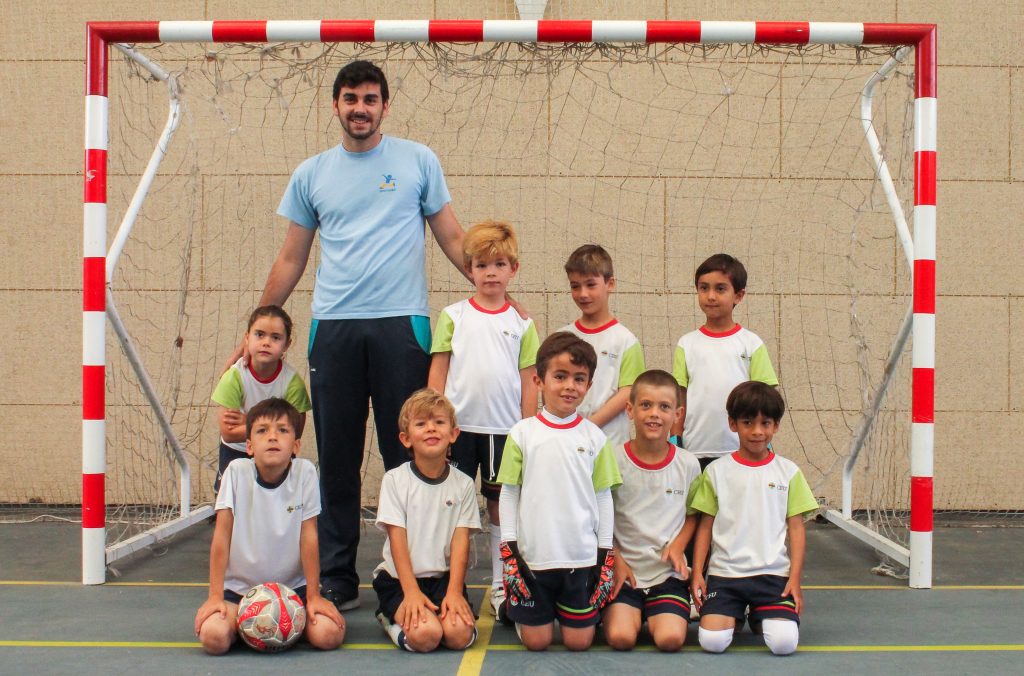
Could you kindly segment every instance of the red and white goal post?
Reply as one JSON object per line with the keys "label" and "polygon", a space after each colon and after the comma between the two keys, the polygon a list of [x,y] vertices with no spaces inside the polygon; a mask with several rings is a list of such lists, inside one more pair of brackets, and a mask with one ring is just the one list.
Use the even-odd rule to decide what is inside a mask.
{"label": "red and white goal post", "polygon": [[[936,27],[928,24],[785,22],[507,20],[316,20],[312,21],[192,21],[94,22],[87,25],[84,185],[82,433],[83,445],[82,514],[83,584],[103,584],[108,563],[211,515],[211,507],[192,508],[189,463],[166,415],[156,415],[180,468],[178,518],[123,542],[107,547],[105,486],[107,441],[105,393],[107,379],[106,324],[111,321],[148,400],[159,409],[158,395],[140,363],[114,307],[111,292],[114,267],[178,118],[173,101],[165,130],[122,224],[127,223],[108,252],[108,62],[111,47],[155,43],[272,43],[282,41],[305,43],[488,43],[612,45],[741,45],[762,47],[824,45],[895,48],[889,64],[899,63],[913,53],[913,236],[907,231],[899,197],[893,192],[885,156],[874,135],[871,117],[872,82],[867,85],[862,100],[862,120],[867,145],[871,148],[875,174],[891,209],[912,277],[912,307],[885,371],[891,377],[910,326],[913,338],[910,461],[910,523],[909,548],[888,540],[852,520],[852,473],[858,451],[855,439],[843,477],[843,512],[828,511],[829,519],[910,567],[910,587],[929,588],[932,583],[932,522],[934,413],[936,201]],[[873,423],[870,418],[860,424],[855,437],[867,436]],[[877,411],[885,395],[884,388],[875,393],[870,407]],[[159,80],[161,69],[154,65],[148,72]],[[879,69],[876,80],[886,77],[888,64]]]}

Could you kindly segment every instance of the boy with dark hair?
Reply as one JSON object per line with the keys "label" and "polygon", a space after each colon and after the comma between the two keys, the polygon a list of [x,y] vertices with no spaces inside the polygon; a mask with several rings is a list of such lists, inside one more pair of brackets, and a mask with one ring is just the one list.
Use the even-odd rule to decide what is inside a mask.
{"label": "boy with dark hair", "polygon": [[533,319],[521,317],[507,300],[507,287],[519,269],[517,238],[511,225],[505,221],[488,220],[471,226],[463,240],[465,272],[471,278],[476,290],[473,296],[444,308],[438,316],[431,349],[433,353],[427,385],[452,401],[462,430],[452,445],[452,465],[475,480],[478,470],[491,524],[490,535],[492,570],[491,606],[495,614],[503,599],[498,500],[501,488],[496,479],[507,434],[515,423],[536,413],[537,392],[533,377],[539,339]]}
{"label": "boy with dark hair", "polygon": [[557,332],[548,337],[538,349],[535,379],[543,395],[543,409],[535,416],[516,423],[508,435],[498,481],[503,485],[500,498],[502,551],[506,599],[499,611],[499,620],[514,623],[527,650],[545,650],[553,638],[554,620],[559,620],[564,645],[570,650],[586,650],[592,642],[601,609],[611,592],[614,558],[611,551],[614,509],[610,490],[621,483],[611,446],[601,429],[576,412],[589,387],[598,360],[592,346],[571,333]]}
{"label": "boy with dark hair", "polygon": [[415,652],[430,652],[443,643],[448,648],[459,650],[469,647],[476,638],[475,618],[467,596],[464,581],[468,565],[470,532],[480,529],[474,482],[462,472],[454,471],[448,463],[449,448],[459,434],[454,407],[443,395],[426,387],[414,393],[404,404],[399,415],[400,441],[409,450],[412,460],[386,473],[381,484],[376,526],[388,534],[383,549],[383,561],[373,572],[373,587],[379,599],[377,619],[396,646]]}
{"label": "boy with dark hair", "polygon": [[677,651],[685,641],[690,613],[687,564],[683,551],[693,534],[698,521],[696,512],[686,508],[688,497],[700,479],[700,466],[694,455],[668,442],[669,431],[679,414],[679,389],[672,375],[663,370],[649,370],[635,379],[626,411],[635,428],[634,438],[616,447],[616,456],[623,483],[614,492],[615,517],[614,530],[616,551],[612,600],[604,611],[603,624],[606,641],[615,650],[632,650],[645,621],[657,648],[664,651]]}
{"label": "boy with dark hair", "polygon": [[725,403],[730,391],[741,382],[753,379],[774,386],[779,383],[763,341],[755,334],[733,321],[734,308],[744,299],[748,275],[741,262],[727,254],[714,254],[697,267],[694,278],[700,308],[707,318],[704,325],[680,338],[674,353],[673,374],[683,390],[684,419],[676,423],[672,433],[682,437],[674,440],[698,457],[702,468],[715,459],[734,451],[738,442],[736,433],[730,429],[725,412]]}
{"label": "boy with dark hair", "polygon": [[579,247],[570,255],[564,267],[568,278],[572,297],[581,312],[580,318],[560,330],[573,333],[593,346],[598,356],[598,361],[591,387],[579,409],[580,413],[601,428],[616,447],[631,438],[632,427],[625,411],[633,380],[645,369],[643,349],[638,339],[611,314],[608,300],[616,285],[611,257],[603,247],[595,244],[587,244]]}
{"label": "boy with dark hair", "polygon": [[345,623],[335,606],[320,595],[317,517],[321,509],[316,470],[309,460],[295,458],[301,445],[298,433],[301,414],[284,399],[269,397],[250,409],[246,418],[247,446],[250,458],[231,461],[225,472],[216,503],[216,524],[211,546],[209,596],[196,613],[194,629],[207,653],[218,655],[227,652],[237,639],[236,623],[239,603],[248,590],[256,585],[271,581],[288,585],[304,600],[307,612],[306,638],[315,648],[333,649],[341,645],[345,632]]}
{"label": "boy with dark hair", "polygon": [[[705,471],[691,501],[691,508],[703,513],[696,536],[691,587],[694,602],[701,611],[699,639],[703,649],[720,654],[730,645],[737,624],[742,625],[748,605],[751,629],[763,634],[765,643],[774,655],[788,655],[796,650],[799,639],[799,615],[802,609],[801,579],[806,547],[803,515],[819,507],[800,469],[792,462],[774,454],[769,446],[785,410],[783,398],[772,386],[751,380],[737,386],[730,394],[726,403],[730,428],[739,435],[739,449],[712,462]],[[707,561],[707,580],[702,574]]]}

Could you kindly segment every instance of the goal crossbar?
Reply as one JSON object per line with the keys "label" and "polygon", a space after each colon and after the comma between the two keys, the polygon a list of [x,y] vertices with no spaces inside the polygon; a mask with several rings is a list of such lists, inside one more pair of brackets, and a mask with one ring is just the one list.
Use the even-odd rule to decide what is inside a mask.
{"label": "goal crossbar", "polygon": [[[871,125],[870,84],[866,86],[861,116],[878,177],[888,200],[913,276],[911,311],[893,349],[886,375],[890,377],[908,334],[913,336],[910,465],[910,549],[899,546],[852,520],[852,473],[860,442],[869,429],[855,433],[843,478],[843,514],[830,510],[826,517],[880,551],[909,564],[909,585],[916,588],[931,588],[934,412],[937,83],[935,24],[785,22],[524,20],[383,20],[89,22],[87,28],[84,188],[82,434],[82,583],[103,584],[108,563],[163,538],[209,515],[211,508],[191,509],[188,484],[188,461],[169,437],[180,472],[180,517],[108,549],[105,544],[106,429],[105,425],[106,321],[111,321],[120,340],[116,311],[108,291],[116,261],[147,189],[142,184],[151,179],[169,140],[177,113],[173,96],[167,126],[111,248],[107,250],[108,63],[110,46],[163,42],[259,43],[289,41],[324,42],[406,42],[633,43],[904,46],[894,59],[904,59],[911,49],[915,50],[913,229],[910,235],[890,179]],[[140,383],[145,381],[145,368],[132,362]],[[885,391],[884,383],[870,406],[878,406]]]}

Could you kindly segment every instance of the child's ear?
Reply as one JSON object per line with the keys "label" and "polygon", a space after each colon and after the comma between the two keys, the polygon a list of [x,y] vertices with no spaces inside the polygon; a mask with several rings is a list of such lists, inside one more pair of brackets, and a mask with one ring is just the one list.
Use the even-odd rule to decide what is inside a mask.
{"label": "child's ear", "polygon": [[745,296],[745,289],[737,292],[736,292],[735,296],[735,300],[734,307],[742,301]]}
{"label": "child's ear", "polygon": [[246,452],[249,457],[253,457],[254,453],[252,448],[252,444],[251,440],[247,438],[246,441]]}
{"label": "child's ear", "polygon": [[738,425],[736,420],[730,417],[728,420],[729,427],[732,432],[737,433],[738,431]]}
{"label": "child's ear", "polygon": [[400,443],[407,449],[411,448],[412,444],[411,440],[408,434],[403,431],[399,431],[399,437]]}
{"label": "child's ear", "polygon": [[452,434],[451,438],[450,443],[454,443],[457,439],[461,432],[460,428],[456,426],[451,428],[452,430]]}
{"label": "child's ear", "polygon": [[293,458],[297,457],[300,451],[301,447],[301,438],[297,438],[294,440],[292,456]]}
{"label": "child's ear", "polygon": [[607,287],[610,291],[614,290],[615,286],[616,278],[613,276],[608,279],[607,283]]}
{"label": "child's ear", "polygon": [[634,420],[634,407],[631,402],[627,400],[625,407],[626,414],[629,420]]}

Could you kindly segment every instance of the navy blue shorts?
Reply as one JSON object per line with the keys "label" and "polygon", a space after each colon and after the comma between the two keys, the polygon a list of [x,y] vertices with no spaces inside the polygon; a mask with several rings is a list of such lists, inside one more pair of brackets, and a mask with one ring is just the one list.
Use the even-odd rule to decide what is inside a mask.
{"label": "navy blue shorts", "polygon": [[616,597],[610,604],[621,603],[640,610],[644,621],[653,616],[663,614],[671,614],[689,620],[691,600],[687,583],[675,577],[670,577],[661,583],[645,589],[636,589],[624,584]]}
{"label": "navy blue shorts", "polygon": [[[384,613],[391,622],[395,622],[395,614],[404,599],[404,593],[399,580],[393,577],[387,572],[382,570],[374,579],[372,585],[374,590],[377,594],[379,602],[378,613]],[[439,607],[447,593],[450,579],[450,575],[446,572],[443,576],[435,578],[425,577],[417,578],[417,583],[420,589],[429,600]],[[468,591],[464,584],[463,589],[463,594],[469,603]],[[471,611],[473,607],[470,601]]]}
{"label": "navy blue shorts", "polygon": [[783,597],[782,593],[788,581],[787,577],[772,575],[762,575],[739,578],[729,578],[711,575],[707,579],[707,596],[701,609],[701,615],[724,615],[742,621],[749,605],[749,618],[753,623],[768,619],[780,619],[791,620],[799,623],[799,616],[795,610],[795,603],[792,597]]}
{"label": "navy blue shorts", "polygon": [[[240,604],[244,596],[230,590],[226,589],[223,592],[224,596],[224,600],[229,603]],[[306,603],[306,585],[299,586],[293,590],[301,599],[304,606]]]}
{"label": "navy blue shorts", "polygon": [[462,431],[451,448],[451,465],[475,480],[478,467],[481,481],[481,494],[488,500],[499,500],[501,487],[495,480],[501,464],[502,454],[507,435],[468,432]]}
{"label": "navy blue shorts", "polygon": [[509,619],[516,623],[528,626],[540,626],[552,623],[556,619],[562,627],[583,628],[596,626],[600,621],[600,614],[590,603],[591,591],[589,587],[590,567],[575,569],[556,569],[540,571],[533,571],[534,578],[526,583],[533,597],[526,602],[513,605],[511,597],[506,608]]}

